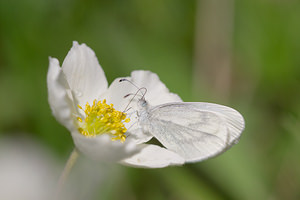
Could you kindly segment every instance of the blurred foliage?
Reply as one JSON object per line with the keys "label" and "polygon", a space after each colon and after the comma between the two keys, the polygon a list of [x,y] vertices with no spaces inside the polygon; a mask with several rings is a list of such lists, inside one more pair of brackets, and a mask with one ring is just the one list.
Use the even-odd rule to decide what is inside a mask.
{"label": "blurred foliage", "polygon": [[[95,51],[110,83],[117,77],[128,75],[135,69],[146,69],[157,73],[170,90],[178,94],[186,101],[202,101],[202,96],[208,101],[212,100],[222,104],[218,99],[210,97],[206,94],[195,94],[192,89],[193,62],[194,56],[194,35],[196,16],[196,1],[165,0],[161,1],[144,1],[132,0],[124,1],[68,0],[64,1],[52,0],[15,0],[7,1],[1,0],[0,5],[0,134],[15,137],[26,136],[35,138],[56,153],[59,158],[66,160],[73,147],[72,140],[67,130],[56,122],[52,116],[47,101],[46,77],[48,66],[48,56],[56,57],[62,62],[74,40],[88,45]],[[191,164],[181,167],[151,170],[120,167],[121,175],[112,178],[105,187],[105,191],[99,194],[99,199],[300,199],[300,158],[298,154],[300,150],[300,93],[300,19],[300,2],[296,0],[246,0],[234,2],[233,58],[232,69],[234,73],[232,91],[228,104],[241,112],[246,119],[246,128],[239,143],[223,155],[201,163]]]}

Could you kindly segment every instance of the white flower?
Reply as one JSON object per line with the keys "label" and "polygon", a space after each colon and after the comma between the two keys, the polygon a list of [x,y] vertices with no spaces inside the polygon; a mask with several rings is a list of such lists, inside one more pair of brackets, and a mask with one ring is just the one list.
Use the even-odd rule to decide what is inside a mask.
{"label": "white flower", "polygon": [[[105,161],[116,162],[137,167],[145,167],[154,168],[165,167],[171,165],[180,165],[184,163],[184,159],[177,154],[165,148],[155,145],[144,143],[150,140],[152,136],[142,131],[137,122],[136,112],[136,104],[130,101],[131,97],[124,98],[124,96],[136,93],[137,89],[129,82],[119,82],[120,78],[116,79],[109,87],[104,73],[99,64],[94,52],[84,44],[79,45],[77,42],[73,42],[73,46],[66,57],[61,68],[57,59],[51,57],[47,76],[48,92],[48,99],[52,112],[56,119],[70,131],[76,147],[84,154],[94,159]],[[139,86],[147,88],[146,98],[148,103],[152,106],[170,102],[180,102],[181,98],[170,92],[154,73],[147,71],[133,71],[130,77],[124,77]],[[129,105],[129,109],[125,108]]]}

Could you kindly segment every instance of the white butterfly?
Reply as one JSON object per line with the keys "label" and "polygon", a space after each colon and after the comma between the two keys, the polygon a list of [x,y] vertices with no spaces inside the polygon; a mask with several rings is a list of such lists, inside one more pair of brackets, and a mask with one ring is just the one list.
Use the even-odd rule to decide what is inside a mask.
{"label": "white butterfly", "polygon": [[145,100],[141,99],[139,103],[140,105],[140,110],[138,111],[139,119],[139,123],[143,130],[151,134],[163,145],[168,149],[175,152],[181,156],[188,162],[194,162],[203,160],[219,154],[223,152],[233,145],[237,143],[244,128],[244,120],[240,113],[233,109],[228,107],[216,104],[199,102],[181,103],[169,103],[149,108],[148,104]]}
{"label": "white butterfly", "polygon": [[[196,102],[181,102],[167,103],[152,107],[148,104],[144,97],[146,92],[142,96],[138,101],[138,111],[137,109],[138,122],[144,132],[149,133],[155,137],[163,146],[179,155],[185,159],[185,162],[196,162],[218,155],[237,143],[244,128],[245,124],[243,117],[239,112],[229,107],[212,103]],[[140,90],[146,88],[140,88],[136,95]]]}

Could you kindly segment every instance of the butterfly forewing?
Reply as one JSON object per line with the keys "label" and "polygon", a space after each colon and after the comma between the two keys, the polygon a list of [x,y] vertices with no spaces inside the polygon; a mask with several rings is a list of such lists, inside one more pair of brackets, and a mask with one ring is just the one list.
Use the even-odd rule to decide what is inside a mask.
{"label": "butterfly forewing", "polygon": [[244,121],[241,115],[233,109],[228,107],[209,103],[202,103],[170,103],[157,106],[149,110],[148,121],[148,131],[155,137],[167,148],[177,153],[186,159],[187,162],[199,161],[211,157],[220,153],[229,147],[238,140],[241,133],[244,127]]}

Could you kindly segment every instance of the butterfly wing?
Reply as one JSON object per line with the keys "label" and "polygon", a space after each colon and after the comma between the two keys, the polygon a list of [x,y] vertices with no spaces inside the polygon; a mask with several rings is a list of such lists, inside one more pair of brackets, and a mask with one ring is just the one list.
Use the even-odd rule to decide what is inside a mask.
{"label": "butterfly wing", "polygon": [[149,110],[148,121],[148,131],[162,143],[167,148],[177,153],[184,158],[185,158],[186,162],[195,162],[209,158],[223,152],[234,144],[238,142],[240,135],[244,128],[244,120],[240,113],[233,109],[225,106],[209,103],[196,102],[192,103],[170,103],[157,106]]}

